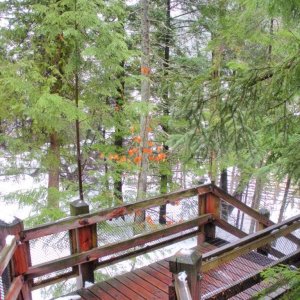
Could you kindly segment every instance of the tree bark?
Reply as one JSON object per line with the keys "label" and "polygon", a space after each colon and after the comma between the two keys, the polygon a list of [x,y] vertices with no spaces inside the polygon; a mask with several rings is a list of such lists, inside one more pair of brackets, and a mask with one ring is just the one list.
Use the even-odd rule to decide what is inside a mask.
{"label": "tree bark", "polygon": [[[141,62],[141,75],[143,76],[141,86],[141,101],[145,103],[149,103],[150,99],[150,50],[149,27],[149,18],[148,14],[149,6],[148,0],[140,0],[141,8],[141,49],[142,53]],[[143,149],[147,148],[148,137],[149,119],[150,121],[149,113],[146,113],[141,116],[140,129],[141,144],[140,147],[139,156],[141,157],[141,161],[139,167],[137,190],[137,200],[141,199],[146,196],[147,186],[148,160],[146,153],[143,152]],[[145,219],[145,212],[140,213],[142,214],[135,215],[135,221],[138,223],[142,223]]]}
{"label": "tree bark", "polygon": [[[164,64],[164,75],[163,73],[164,78],[165,86],[163,86],[163,96],[162,94],[163,102],[163,112],[164,116],[169,116],[169,90],[166,78],[169,72],[170,50],[170,43],[171,35],[170,37],[171,31],[170,33],[171,27],[171,0],[166,0],[166,8],[165,33]],[[165,162],[161,162],[162,166],[160,169],[160,193],[163,194],[168,192],[168,184],[170,176],[171,171],[170,164],[168,157]],[[159,224],[166,224],[166,205],[162,205],[160,208],[159,217]],[[163,123],[162,128],[165,133],[168,133],[169,131],[167,124]],[[164,141],[163,148],[165,153],[168,153],[169,148]]]}
{"label": "tree bark", "polygon": [[50,147],[48,151],[48,162],[49,166],[48,171],[48,188],[47,207],[50,209],[58,209],[59,207],[59,199],[58,195],[59,189],[60,162],[60,143],[59,138],[57,132],[54,132],[49,135],[50,141]]}
{"label": "tree bark", "polygon": [[286,208],[288,197],[291,181],[291,176],[289,175],[287,179],[287,180],[284,193],[283,199],[281,205],[278,219],[278,223],[282,222],[283,218],[284,212]]}

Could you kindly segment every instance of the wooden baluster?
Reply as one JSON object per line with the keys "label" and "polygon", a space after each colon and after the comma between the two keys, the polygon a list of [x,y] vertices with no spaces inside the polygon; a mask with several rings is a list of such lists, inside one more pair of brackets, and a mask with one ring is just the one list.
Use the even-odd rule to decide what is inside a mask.
{"label": "wooden baluster", "polygon": [[[27,272],[29,266],[31,266],[31,262],[29,242],[19,242],[16,250],[13,256],[9,266],[5,272],[5,277],[4,282],[6,279],[9,286],[14,278]],[[3,238],[5,243],[6,235],[14,235],[20,241],[22,237],[22,232],[24,228],[23,221],[17,218],[15,218],[12,223],[9,224],[2,221],[0,223],[0,239],[1,247],[3,244]],[[26,281],[23,283],[23,287],[20,294],[18,298],[20,300],[32,300],[31,289],[32,281]],[[7,291],[8,286],[4,286],[4,289]]]}
{"label": "wooden baluster", "polygon": [[[173,273],[173,277],[179,275],[177,274],[181,272],[185,272],[187,276],[188,285],[189,287],[192,300],[197,300],[201,299],[200,279],[201,279],[200,275],[200,271],[202,260],[202,255],[199,251],[191,249],[182,249],[177,252],[174,256],[168,259],[169,263],[169,270]],[[170,299],[174,299],[174,295],[170,294]]]}
{"label": "wooden baluster", "polygon": [[[264,246],[257,249],[257,252],[263,255],[268,256],[268,254],[270,250],[271,246],[270,244],[269,244],[264,245]],[[259,208],[259,213],[263,216],[268,219],[270,219],[270,212],[269,210],[265,208],[261,208],[260,210]],[[256,232],[264,229],[268,227],[267,226],[260,222],[257,222],[256,225]]]}
{"label": "wooden baluster", "polygon": [[[70,231],[71,243],[71,252],[74,253],[79,252],[83,252],[91,249],[97,247],[97,233],[96,224],[92,224]],[[87,262],[78,266],[79,276],[77,282],[77,287],[80,288],[84,287],[85,282],[89,282],[94,283],[94,274],[95,262]],[[71,214],[73,216],[89,213],[89,206],[85,202],[80,200],[76,200],[70,204]]]}

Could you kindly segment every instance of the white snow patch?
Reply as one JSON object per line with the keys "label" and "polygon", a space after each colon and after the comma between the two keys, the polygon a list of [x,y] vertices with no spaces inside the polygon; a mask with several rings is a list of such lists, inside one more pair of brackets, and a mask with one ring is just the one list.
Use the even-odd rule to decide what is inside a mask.
{"label": "white snow patch", "polygon": [[77,295],[73,295],[69,296],[66,296],[55,299],[57,300],[78,300],[82,299],[81,296]]}
{"label": "white snow patch", "polygon": [[6,223],[6,224],[10,224],[14,222],[15,218],[16,217],[11,215],[11,214],[4,211],[4,215],[2,215],[0,216],[0,220]]}
{"label": "white snow patch", "polygon": [[8,235],[5,240],[6,241],[6,245],[7,245],[11,244],[15,237],[12,235]]}
{"label": "white snow patch", "polygon": [[94,284],[88,281],[85,281],[84,283],[84,287],[87,288],[93,286]]}

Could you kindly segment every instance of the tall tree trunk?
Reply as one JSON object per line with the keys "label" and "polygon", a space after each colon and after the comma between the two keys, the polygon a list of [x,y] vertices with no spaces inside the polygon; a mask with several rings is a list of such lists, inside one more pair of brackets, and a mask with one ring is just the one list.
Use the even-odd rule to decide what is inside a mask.
{"label": "tall tree trunk", "polygon": [[[83,189],[82,167],[82,157],[80,141],[80,123],[78,117],[75,122],[76,132],[76,147],[77,157],[78,179],[79,197],[82,202],[84,200]],[[75,80],[74,93],[75,103],[78,110],[79,104],[79,72],[80,56],[77,39],[75,42],[76,43],[75,48],[76,53],[75,54],[75,65],[76,63],[75,72]],[[78,29],[78,24],[76,19],[74,26],[76,32]],[[77,0],[75,0],[75,9],[73,10],[77,11]]]}
{"label": "tall tree trunk", "polygon": [[[264,186],[262,178],[258,177],[256,180],[255,189],[254,194],[252,200],[251,208],[257,210],[259,209],[261,198],[261,196],[263,189]],[[256,221],[252,219],[251,222],[249,232],[250,234],[254,232]]]}
{"label": "tall tree trunk", "polygon": [[[220,185],[221,189],[223,189],[227,194],[228,190],[228,173],[226,168],[221,171]],[[230,208],[231,205],[227,204],[227,203],[223,201],[221,202],[222,210],[222,216],[225,220],[229,220],[228,219]]]}
{"label": "tall tree trunk", "polygon": [[278,223],[282,222],[283,218],[284,212],[286,208],[288,197],[291,181],[291,176],[289,175],[287,179],[287,180],[286,184],[283,198],[281,204],[278,220]]}
{"label": "tall tree trunk", "polygon": [[51,209],[58,209],[59,207],[59,199],[58,195],[59,189],[60,162],[60,143],[59,138],[57,132],[52,132],[49,137],[50,141],[50,147],[48,153],[48,162],[49,166],[48,171],[48,190],[47,203],[47,207]]}
{"label": "tall tree trunk", "polygon": [[[141,49],[142,53],[141,62],[141,75],[143,76],[141,86],[141,101],[145,103],[149,103],[150,99],[150,50],[149,27],[149,18],[148,14],[149,6],[148,0],[140,0],[141,6]],[[148,137],[149,119],[150,121],[149,112],[141,116],[140,128],[140,132],[141,142],[139,154],[141,158],[140,166],[138,175],[137,194],[137,201],[145,197],[147,189],[147,184],[148,162],[146,153],[144,153],[143,149],[147,148]],[[145,211],[140,214],[135,214],[135,221],[139,223],[143,222],[145,219]]]}
{"label": "tall tree trunk", "polygon": [[[164,116],[169,116],[169,90],[166,78],[168,76],[169,68],[170,52],[171,16],[171,5],[170,0],[166,0],[166,14],[165,29],[166,27],[165,36],[164,61],[164,75],[163,73],[164,78],[163,95],[162,94],[163,102],[163,112]],[[160,174],[160,193],[163,194],[168,192],[168,184],[170,176],[171,170],[170,163],[167,157],[167,161],[161,163]],[[159,219],[159,224],[166,224],[166,205],[160,206]],[[166,123],[161,125],[165,133],[169,133],[169,129]],[[168,153],[169,148],[164,141],[163,148],[165,153]]]}

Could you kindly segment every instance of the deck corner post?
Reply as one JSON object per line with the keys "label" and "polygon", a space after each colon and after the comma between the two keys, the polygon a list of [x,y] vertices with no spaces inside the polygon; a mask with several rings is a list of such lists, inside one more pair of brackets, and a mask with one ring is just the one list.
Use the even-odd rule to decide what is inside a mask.
{"label": "deck corner post", "polygon": [[[194,249],[181,249],[172,257],[168,259],[169,263],[169,268],[173,275],[173,278],[182,272],[186,273],[190,294],[192,300],[197,300],[201,299],[201,295],[200,282],[201,278],[200,274],[200,270],[202,262],[202,254],[198,251]],[[178,294],[177,290],[175,285],[176,294]],[[181,297],[176,297],[179,298]],[[186,298],[181,298],[184,299]]]}
{"label": "deck corner post", "polygon": [[[0,249],[4,246],[5,242],[6,235],[14,235],[18,242],[18,244],[10,263],[5,271],[2,275],[2,277],[8,286],[4,286],[4,291],[8,292],[8,289],[14,278],[26,273],[31,263],[30,251],[29,242],[21,242],[22,232],[24,229],[24,225],[22,220],[15,217],[11,223],[7,223],[1,220],[0,221]],[[31,289],[32,281],[24,281],[23,286],[19,295],[18,300],[32,300]]]}
{"label": "deck corner post", "polygon": [[[199,215],[206,214],[212,214],[214,218],[218,219],[219,218],[221,217],[221,211],[220,207],[221,203],[220,198],[215,195],[211,192],[207,193],[208,194],[198,196],[198,211]],[[201,233],[205,236],[205,240],[215,239],[216,235],[216,226],[212,220],[210,223],[203,225],[199,228]],[[198,245],[199,243],[199,238],[198,240]]]}
{"label": "deck corner post", "polygon": [[[257,249],[257,252],[263,255],[267,256],[270,250],[271,246],[270,244],[267,244]],[[260,215],[268,219],[270,219],[270,211],[268,209],[264,208],[260,208],[259,211]],[[256,232],[264,229],[268,227],[267,226],[260,222],[257,222],[256,227]]]}
{"label": "deck corner post", "polygon": [[[88,225],[75,229],[69,231],[71,250],[71,254],[87,251],[97,246],[97,233],[96,224],[91,224],[93,225]],[[86,282],[94,283],[94,276],[95,262],[87,262],[78,266],[73,268],[74,272],[77,269],[79,275],[77,279],[77,287],[80,288],[84,287]],[[72,216],[76,216],[89,213],[89,208],[88,204],[81,200],[76,200],[70,203],[70,210]]]}

